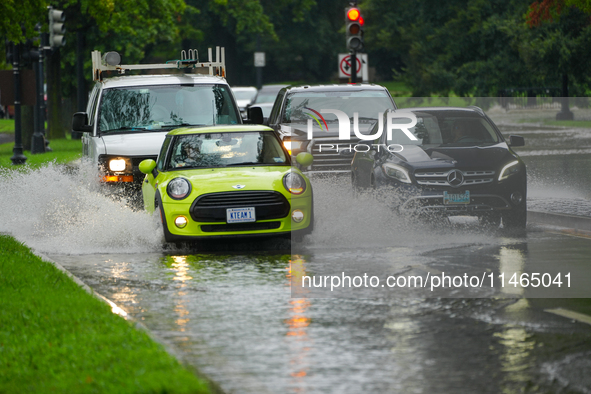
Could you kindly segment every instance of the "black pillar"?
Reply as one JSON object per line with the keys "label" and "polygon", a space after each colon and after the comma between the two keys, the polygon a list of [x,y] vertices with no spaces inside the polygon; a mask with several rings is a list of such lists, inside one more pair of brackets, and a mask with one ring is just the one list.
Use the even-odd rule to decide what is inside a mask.
{"label": "black pillar", "polygon": [[13,60],[13,70],[15,87],[14,91],[15,129],[15,143],[13,149],[13,155],[11,159],[13,165],[20,165],[25,163],[27,159],[23,152],[21,128],[21,86],[20,65],[19,63],[21,44],[13,44],[13,52],[12,56]]}

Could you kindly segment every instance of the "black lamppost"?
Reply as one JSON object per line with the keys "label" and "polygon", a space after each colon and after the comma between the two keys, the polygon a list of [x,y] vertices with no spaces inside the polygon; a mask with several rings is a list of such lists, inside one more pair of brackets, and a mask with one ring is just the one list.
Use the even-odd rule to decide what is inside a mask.
{"label": "black lamppost", "polygon": [[27,158],[23,153],[21,119],[21,88],[20,63],[20,54],[21,44],[14,43],[12,46],[12,56],[14,80],[15,87],[14,91],[15,129],[15,143],[13,149],[13,155],[11,159],[13,165],[21,165],[26,162]]}

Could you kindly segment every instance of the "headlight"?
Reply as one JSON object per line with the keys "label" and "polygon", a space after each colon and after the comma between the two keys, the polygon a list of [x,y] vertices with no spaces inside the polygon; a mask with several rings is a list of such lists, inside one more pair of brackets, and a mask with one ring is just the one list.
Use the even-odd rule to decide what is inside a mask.
{"label": "headlight", "polygon": [[297,195],[302,194],[306,189],[306,183],[303,177],[297,173],[293,172],[289,172],[284,176],[283,181],[284,187],[291,193]]}
{"label": "headlight", "polygon": [[174,199],[179,200],[186,198],[190,194],[191,190],[191,184],[187,179],[183,178],[174,178],[167,186],[167,192],[170,197]]}
{"label": "headlight", "polygon": [[120,172],[125,171],[126,167],[126,160],[121,158],[116,158],[118,159],[113,159],[109,160],[108,165],[110,171],[116,172]]}
{"label": "headlight", "polygon": [[519,163],[518,161],[514,161],[504,166],[500,173],[498,180],[499,181],[501,181],[518,172],[519,172]]}
{"label": "headlight", "polygon": [[403,183],[411,183],[410,177],[407,170],[404,167],[390,163],[386,163],[382,165],[382,169],[387,176],[395,179]]}

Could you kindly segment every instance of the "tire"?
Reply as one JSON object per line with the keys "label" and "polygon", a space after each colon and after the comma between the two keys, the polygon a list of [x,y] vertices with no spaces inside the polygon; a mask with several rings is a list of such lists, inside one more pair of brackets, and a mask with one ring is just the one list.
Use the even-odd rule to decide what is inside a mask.
{"label": "tire", "polygon": [[173,236],[168,229],[167,224],[166,218],[163,206],[159,192],[157,192],[155,200],[155,206],[159,211],[162,224],[164,237],[166,242],[169,243],[174,242],[174,238]]}
{"label": "tire", "polygon": [[510,232],[517,233],[525,233],[527,221],[527,212],[526,201],[523,204],[516,208],[510,211],[503,214],[502,219],[503,229]]}

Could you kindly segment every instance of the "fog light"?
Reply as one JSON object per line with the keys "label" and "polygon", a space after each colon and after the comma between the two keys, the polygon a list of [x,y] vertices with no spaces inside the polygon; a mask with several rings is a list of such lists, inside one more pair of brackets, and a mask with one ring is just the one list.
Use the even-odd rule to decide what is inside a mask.
{"label": "fog light", "polygon": [[293,211],[292,212],[291,216],[294,221],[294,222],[299,223],[303,221],[304,219],[304,214],[301,210],[297,209]]}
{"label": "fog light", "polygon": [[186,217],[182,216],[178,216],[174,221],[175,225],[179,228],[185,228],[188,222]]}
{"label": "fog light", "polygon": [[511,196],[511,201],[516,205],[520,204],[522,202],[523,198],[522,194],[518,192],[514,192]]}

